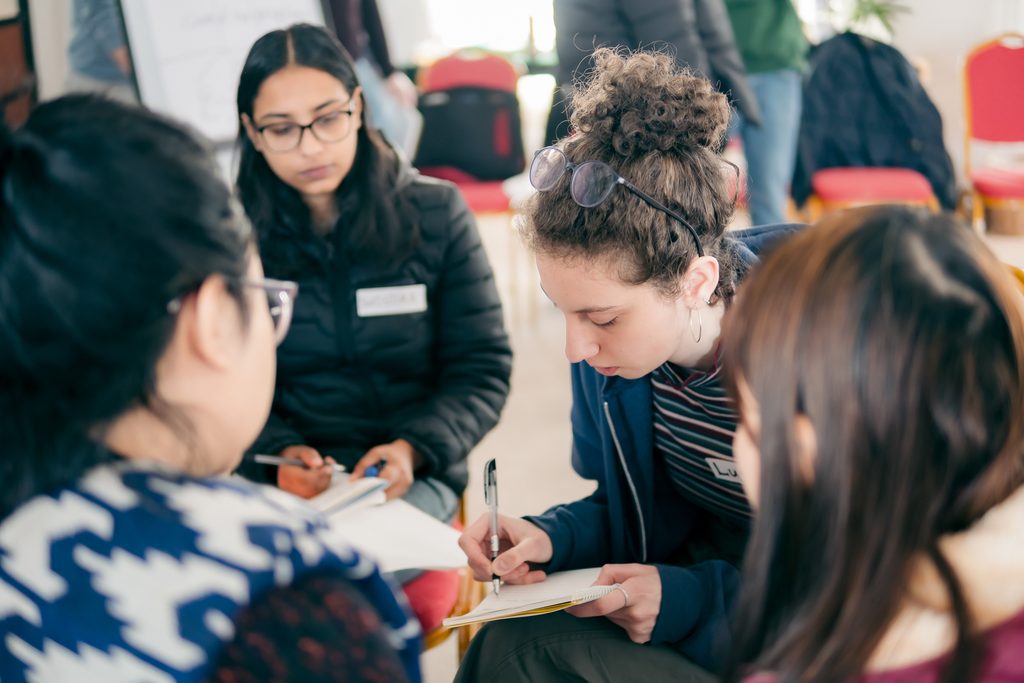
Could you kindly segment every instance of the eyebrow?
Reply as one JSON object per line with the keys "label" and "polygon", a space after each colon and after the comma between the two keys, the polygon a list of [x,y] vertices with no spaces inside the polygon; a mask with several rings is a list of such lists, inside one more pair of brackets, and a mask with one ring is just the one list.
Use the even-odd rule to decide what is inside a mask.
{"label": "eyebrow", "polygon": [[587,314],[607,312],[608,311],[619,308],[618,306],[605,306],[603,307],[589,307],[581,309],[574,311],[574,313],[579,314]]}
{"label": "eyebrow", "polygon": [[[587,307],[573,311],[574,314],[588,314],[606,312],[615,309],[620,308],[620,306],[612,305],[613,306],[595,307]],[[542,284],[540,287],[545,296],[554,303],[550,296],[546,291]]]}
{"label": "eyebrow", "polygon": [[[274,112],[265,114],[259,117],[259,120],[262,121],[268,118],[277,118],[290,119],[292,118],[291,114]],[[345,104],[339,99],[331,99],[315,107],[312,111],[315,113],[320,111],[325,108],[334,104]]]}

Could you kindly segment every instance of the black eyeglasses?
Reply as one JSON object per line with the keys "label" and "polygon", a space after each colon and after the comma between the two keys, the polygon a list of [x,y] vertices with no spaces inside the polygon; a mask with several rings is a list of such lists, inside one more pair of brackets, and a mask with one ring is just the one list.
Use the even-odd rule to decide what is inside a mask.
{"label": "black eyeglasses", "polygon": [[275,344],[280,344],[286,336],[290,327],[295,301],[299,288],[297,282],[272,279],[252,280],[244,279],[240,282],[244,286],[262,288],[267,296],[269,312],[273,323]]}
{"label": "black eyeglasses", "polygon": [[[297,282],[271,279],[254,280],[250,279],[242,279],[238,281],[242,286],[261,288],[266,292],[268,307],[274,330],[274,342],[279,345],[285,338],[289,329],[295,302],[298,291],[298,286]],[[186,295],[183,294],[171,300],[167,305],[167,311],[172,314],[177,314],[181,309],[183,300]]]}
{"label": "black eyeglasses", "polygon": [[340,142],[353,131],[352,120],[354,109],[350,102],[348,108],[329,112],[318,117],[304,125],[289,121],[271,123],[255,128],[271,152],[287,152],[297,148],[300,144],[306,129],[321,143],[329,144]]}
{"label": "black eyeglasses", "polygon": [[[698,256],[704,256],[704,252],[697,232],[692,225],[676,212],[668,208],[646,193],[642,191],[621,176],[610,166],[602,161],[592,160],[577,164],[570,162],[562,150],[556,147],[548,146],[537,151],[530,167],[529,178],[531,185],[538,191],[550,191],[567,170],[571,173],[570,186],[570,195],[577,204],[586,208],[597,206],[607,199],[617,185],[621,185],[652,207],[662,212],[683,225],[693,238]],[[677,236],[673,232],[672,237],[674,242]]]}

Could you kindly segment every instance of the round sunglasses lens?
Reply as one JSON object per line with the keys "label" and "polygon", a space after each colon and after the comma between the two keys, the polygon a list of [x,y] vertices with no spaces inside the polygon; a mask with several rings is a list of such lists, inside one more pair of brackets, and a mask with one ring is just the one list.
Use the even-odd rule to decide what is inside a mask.
{"label": "round sunglasses lens", "polygon": [[596,206],[605,200],[617,183],[618,175],[612,168],[603,162],[589,161],[578,166],[574,172],[570,188],[573,199],[583,207],[592,207]]}
{"label": "round sunglasses lens", "polygon": [[560,150],[552,148],[540,150],[535,157],[531,165],[529,177],[531,185],[539,191],[546,191],[552,188],[565,171],[566,165],[566,158]]}

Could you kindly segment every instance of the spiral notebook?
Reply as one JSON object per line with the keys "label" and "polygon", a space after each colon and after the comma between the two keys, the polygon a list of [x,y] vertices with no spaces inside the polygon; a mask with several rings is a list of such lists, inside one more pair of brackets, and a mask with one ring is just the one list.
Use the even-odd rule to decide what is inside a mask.
{"label": "spiral notebook", "polygon": [[600,573],[600,567],[551,573],[543,582],[526,585],[502,585],[499,594],[489,593],[478,606],[465,615],[444,619],[442,625],[447,628],[502,619],[535,616],[561,610],[571,606],[596,600],[616,589],[610,585],[593,586]]}

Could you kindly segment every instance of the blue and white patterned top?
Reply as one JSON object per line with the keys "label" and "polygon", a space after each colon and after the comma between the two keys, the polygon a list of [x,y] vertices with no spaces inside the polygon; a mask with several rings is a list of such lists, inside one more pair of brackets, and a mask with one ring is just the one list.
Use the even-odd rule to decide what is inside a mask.
{"label": "blue and white patterned top", "polygon": [[30,499],[0,523],[0,678],[5,683],[25,681],[123,681],[142,682],[201,681],[209,674],[223,644],[234,636],[234,616],[265,592],[314,574],[335,573],[346,578],[377,610],[389,639],[413,680],[418,680],[419,624],[409,617],[406,601],[380,575],[373,564],[350,549],[323,541],[324,522],[316,513],[289,494],[234,478],[197,479],[154,466],[125,461],[93,468],[76,486]]}

